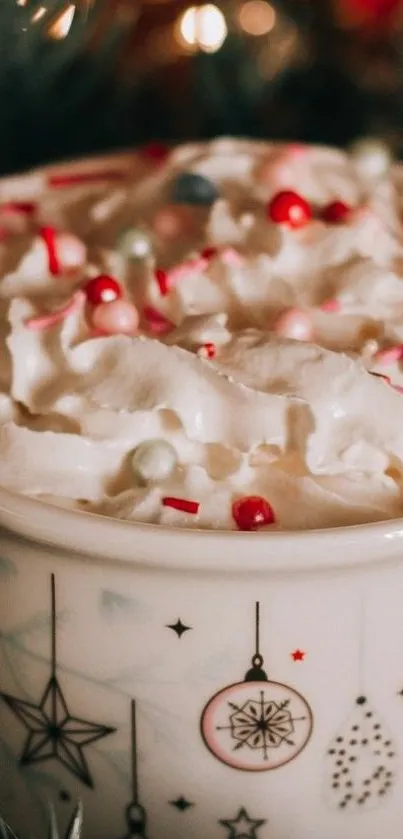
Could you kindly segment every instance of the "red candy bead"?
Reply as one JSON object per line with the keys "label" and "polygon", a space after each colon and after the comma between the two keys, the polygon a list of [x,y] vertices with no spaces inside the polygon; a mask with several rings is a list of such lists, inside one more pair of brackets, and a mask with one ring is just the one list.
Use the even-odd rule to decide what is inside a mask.
{"label": "red candy bead", "polygon": [[100,275],[92,279],[85,285],[84,290],[88,301],[91,305],[96,306],[105,303],[113,302],[122,297],[122,289],[118,282],[113,278],[107,275]]}
{"label": "red candy bead", "polygon": [[232,515],[240,531],[252,531],[257,530],[261,527],[275,523],[275,515],[273,510],[268,501],[262,497],[256,496],[246,496],[235,501],[232,506]]}
{"label": "red candy bead", "polygon": [[322,211],[321,216],[324,221],[330,224],[341,224],[345,223],[352,209],[347,204],[340,200],[336,200],[328,204]]}
{"label": "red candy bead", "polygon": [[312,208],[308,202],[294,191],[286,190],[276,194],[269,203],[267,209],[267,213],[270,220],[275,223],[282,224],[286,224],[293,228],[299,228],[304,226],[310,222],[312,218]]}

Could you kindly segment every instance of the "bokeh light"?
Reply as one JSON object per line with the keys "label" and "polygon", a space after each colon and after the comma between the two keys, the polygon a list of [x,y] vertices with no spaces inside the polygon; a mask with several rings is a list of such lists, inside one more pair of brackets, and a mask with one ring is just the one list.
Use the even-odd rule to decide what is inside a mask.
{"label": "bokeh light", "polygon": [[199,50],[212,53],[218,51],[224,42],[228,32],[226,22],[224,16],[218,7],[212,4],[207,4],[199,7],[189,7],[182,15],[179,20],[178,32],[180,40],[187,48],[193,51]]}
{"label": "bokeh light", "polygon": [[68,34],[72,25],[76,9],[76,5],[70,4],[56,20],[51,25],[48,30],[49,37],[55,40],[63,40]]}
{"label": "bokeh light", "polygon": [[262,36],[269,33],[274,28],[276,21],[276,13],[273,7],[264,0],[248,0],[240,6],[238,13],[238,21],[241,28],[245,33],[254,36]]}

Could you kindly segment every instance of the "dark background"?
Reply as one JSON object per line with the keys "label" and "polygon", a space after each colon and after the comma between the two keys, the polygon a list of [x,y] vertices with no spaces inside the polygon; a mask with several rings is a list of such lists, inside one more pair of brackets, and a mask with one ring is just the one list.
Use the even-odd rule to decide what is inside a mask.
{"label": "dark background", "polygon": [[[216,0],[213,11],[200,4],[191,11],[185,42],[183,17],[193,0],[34,0],[0,0],[0,173],[19,171],[44,162],[157,140],[174,141],[225,134],[322,142],[344,146],[364,134],[382,137],[399,157],[403,154],[403,1],[395,0]],[[205,30],[211,42],[225,21],[222,46],[205,46]]]}

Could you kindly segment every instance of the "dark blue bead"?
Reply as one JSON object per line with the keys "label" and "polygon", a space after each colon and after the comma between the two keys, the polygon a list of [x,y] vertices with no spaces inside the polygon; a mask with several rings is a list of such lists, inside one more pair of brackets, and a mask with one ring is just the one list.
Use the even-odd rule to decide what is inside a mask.
{"label": "dark blue bead", "polygon": [[172,202],[182,204],[210,205],[219,197],[219,193],[215,184],[204,176],[196,173],[187,172],[177,176],[172,187]]}

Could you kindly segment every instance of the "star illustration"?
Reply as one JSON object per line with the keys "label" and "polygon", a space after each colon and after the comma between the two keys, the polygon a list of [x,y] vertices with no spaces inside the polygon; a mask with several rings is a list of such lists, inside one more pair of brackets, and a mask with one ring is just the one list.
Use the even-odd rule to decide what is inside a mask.
{"label": "star illustration", "polygon": [[176,807],[179,811],[183,812],[190,808],[194,806],[194,803],[189,801],[181,795],[175,800],[173,800],[169,802],[172,806]]}
{"label": "star illustration", "polygon": [[167,629],[168,628],[172,630],[176,633],[179,639],[181,638],[183,634],[192,629],[192,627],[187,625],[183,624],[180,618],[178,618],[177,622],[174,624],[167,625]]}
{"label": "star illustration", "polygon": [[242,807],[239,811],[235,819],[220,820],[219,823],[223,826],[229,828],[229,833],[227,839],[258,839],[256,831],[260,827],[266,823],[266,819],[251,819],[248,814],[245,808]]}
{"label": "star illustration", "polygon": [[293,661],[304,661],[306,654],[306,652],[299,650],[301,649],[296,649],[295,651],[291,653],[291,658],[292,656]]}
{"label": "star illustration", "polygon": [[93,782],[83,750],[84,747],[114,732],[114,728],[96,724],[71,715],[56,677],[52,675],[48,682],[44,693],[38,705],[28,701],[19,699],[8,694],[0,693],[0,696],[29,732],[19,761],[21,765],[28,765],[54,758],[62,764],[74,775],[89,787],[93,787]]}

